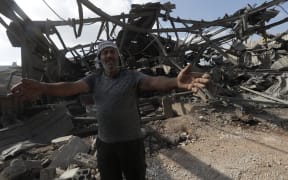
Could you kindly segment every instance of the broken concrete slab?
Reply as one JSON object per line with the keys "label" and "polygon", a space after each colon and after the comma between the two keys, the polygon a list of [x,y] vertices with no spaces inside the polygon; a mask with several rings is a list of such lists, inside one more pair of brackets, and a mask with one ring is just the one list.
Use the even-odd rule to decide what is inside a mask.
{"label": "broken concrete slab", "polygon": [[12,161],[11,160],[10,166],[6,167],[1,173],[2,178],[9,180],[20,179],[34,179],[39,175],[41,168],[42,170],[41,161],[37,161],[31,160],[28,161],[16,159]]}
{"label": "broken concrete slab", "polygon": [[70,140],[74,137],[73,135],[69,135],[67,136],[59,137],[52,140],[51,142],[55,144],[62,143],[64,143]]}
{"label": "broken concrete slab", "polygon": [[265,91],[266,93],[271,94],[271,96],[287,101],[288,101],[288,73],[283,73],[275,78],[277,81]]}
{"label": "broken concrete slab", "polygon": [[10,128],[0,130],[0,151],[10,147],[16,143],[27,140],[29,140],[34,143],[49,143],[53,138],[60,137],[67,134],[72,130],[73,126],[72,121],[66,113],[67,109],[64,105],[55,105],[50,108],[39,113],[35,115],[21,124]]}
{"label": "broken concrete slab", "polygon": [[59,178],[59,179],[64,180],[66,180],[76,178],[77,174],[77,172],[78,172],[80,168],[72,168],[74,169],[69,169],[62,174]]}
{"label": "broken concrete slab", "polygon": [[56,176],[56,168],[45,168],[41,170],[40,173],[40,180],[50,180],[55,178]]}
{"label": "broken concrete slab", "polygon": [[180,102],[176,102],[172,104],[172,107],[173,111],[177,113],[177,115],[182,116],[180,115],[185,115],[190,113],[193,112],[193,105],[190,103]]}
{"label": "broken concrete slab", "polygon": [[12,157],[19,153],[19,152],[27,150],[38,145],[38,144],[30,142],[28,139],[27,141],[25,141],[17,143],[11,147],[7,149],[3,150],[0,156],[0,159],[4,160],[9,157]]}
{"label": "broken concrete slab", "polygon": [[60,167],[64,169],[67,168],[70,163],[75,155],[78,153],[82,152],[83,153],[87,153],[89,150],[90,146],[88,145],[80,138],[76,136],[75,136],[66,144],[61,147],[56,151],[52,157],[52,161],[49,167]]}
{"label": "broken concrete slab", "polygon": [[86,153],[77,153],[74,157],[72,161],[75,165],[76,164],[81,167],[88,168],[96,168],[97,166],[97,162],[96,157]]}
{"label": "broken concrete slab", "polygon": [[74,168],[75,169],[70,169],[64,172],[59,178],[61,180],[79,179],[84,179],[82,180],[91,179],[91,171],[90,169],[86,169]]}
{"label": "broken concrete slab", "polygon": [[162,103],[163,111],[165,118],[170,118],[174,116],[174,113],[172,107],[172,101],[171,97],[167,96],[166,96],[162,98]]}
{"label": "broken concrete slab", "polygon": [[271,69],[279,70],[284,69],[288,69],[288,60],[287,56],[285,56],[279,59],[271,65]]}

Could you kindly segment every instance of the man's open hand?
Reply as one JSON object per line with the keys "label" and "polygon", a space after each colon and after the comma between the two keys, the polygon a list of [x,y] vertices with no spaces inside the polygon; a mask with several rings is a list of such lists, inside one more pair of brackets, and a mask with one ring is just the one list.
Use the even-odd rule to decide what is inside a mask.
{"label": "man's open hand", "polygon": [[10,95],[12,95],[20,98],[23,100],[34,100],[38,98],[42,93],[43,87],[42,87],[40,82],[35,80],[29,79],[22,79],[21,82],[16,84],[10,89],[11,93]]}
{"label": "man's open hand", "polygon": [[195,73],[191,72],[192,66],[193,65],[189,64],[178,74],[177,78],[177,82],[178,88],[180,88],[190,90],[195,93],[201,88],[204,88],[206,85],[210,80],[210,75],[207,73]]}

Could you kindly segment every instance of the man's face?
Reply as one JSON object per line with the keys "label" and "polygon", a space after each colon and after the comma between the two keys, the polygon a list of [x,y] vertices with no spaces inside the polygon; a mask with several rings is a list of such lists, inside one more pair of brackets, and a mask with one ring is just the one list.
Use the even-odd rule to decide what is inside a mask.
{"label": "man's face", "polygon": [[119,70],[119,56],[118,52],[115,48],[109,47],[106,48],[101,51],[100,58],[100,60],[102,64],[105,71],[105,72],[109,73],[116,70]]}

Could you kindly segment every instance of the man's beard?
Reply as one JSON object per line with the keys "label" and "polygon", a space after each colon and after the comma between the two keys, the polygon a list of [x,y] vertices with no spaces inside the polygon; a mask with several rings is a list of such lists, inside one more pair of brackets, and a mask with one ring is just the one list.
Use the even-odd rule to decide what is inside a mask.
{"label": "man's beard", "polygon": [[109,64],[102,63],[103,68],[105,72],[110,73],[114,71],[116,71],[120,69],[119,62],[114,62],[116,63],[107,63]]}

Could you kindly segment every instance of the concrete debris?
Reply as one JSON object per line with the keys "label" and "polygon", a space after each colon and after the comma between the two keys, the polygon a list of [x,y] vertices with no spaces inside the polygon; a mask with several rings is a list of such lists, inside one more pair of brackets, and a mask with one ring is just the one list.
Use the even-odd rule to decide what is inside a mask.
{"label": "concrete debris", "polygon": [[59,178],[59,180],[67,180],[72,179],[79,180],[84,179],[82,180],[94,179],[91,176],[91,171],[90,169],[86,169],[74,168],[75,169],[70,169],[64,172]]}
{"label": "concrete debris", "polygon": [[267,89],[266,88],[265,93],[272,95],[272,96],[283,100],[288,101],[288,73],[283,73],[282,75],[278,76],[275,77],[276,82],[271,86]]}
{"label": "concrete debris", "polygon": [[6,180],[23,179],[33,179],[39,174],[41,169],[42,169],[41,162],[39,161],[35,161],[31,160],[27,161],[18,159],[13,159],[15,160],[11,161],[10,166],[6,167],[1,173],[1,177]]}
{"label": "concrete debris", "polygon": [[75,136],[72,135],[68,135],[70,136],[59,137],[52,140],[51,143],[57,144],[62,143],[64,143],[70,140]]}
{"label": "concrete debris", "polygon": [[268,95],[255,91],[244,87],[240,86],[240,88],[245,90],[256,94],[269,99],[282,103],[286,105],[288,105],[288,101],[282,100]]}
{"label": "concrete debris", "polygon": [[80,138],[75,136],[66,144],[64,145],[56,151],[55,151],[53,156],[52,154],[52,161],[49,167],[55,167],[67,168],[68,166],[72,161],[75,155],[80,152],[87,153],[89,150],[89,146]]}
{"label": "concrete debris", "polygon": [[279,70],[284,69],[288,69],[288,60],[287,55],[286,57],[282,57],[271,65],[271,69]]}
{"label": "concrete debris", "polygon": [[7,149],[3,150],[1,154],[0,159],[5,160],[5,159],[10,157],[10,158],[15,156],[16,154],[29,149],[38,145],[38,144],[33,143],[28,140],[26,141],[20,142],[14,145]]}
{"label": "concrete debris", "polygon": [[0,162],[0,169],[4,169],[5,165],[5,162],[1,161]]}
{"label": "concrete debris", "polygon": [[55,178],[56,176],[56,168],[43,168],[42,170],[41,168],[40,175],[40,180],[50,180]]}
{"label": "concrete debris", "polygon": [[67,116],[66,112],[67,110],[65,106],[61,105],[56,105],[51,107],[48,107],[22,122],[11,127],[10,128],[0,129],[1,133],[0,140],[0,151],[2,151],[6,148],[10,147],[18,142],[29,140],[29,142],[38,144],[42,144],[49,143],[53,139],[60,136],[66,135],[72,130],[73,126],[71,119]]}
{"label": "concrete debris", "polygon": [[76,176],[79,174],[77,174],[80,168],[73,168],[75,169],[70,169],[66,171],[61,175],[59,179],[63,180],[72,179],[76,179]]}
{"label": "concrete debris", "polygon": [[94,156],[84,153],[77,153],[74,157],[72,161],[73,163],[78,165],[79,167],[90,168],[96,168],[97,166],[96,156]]}

